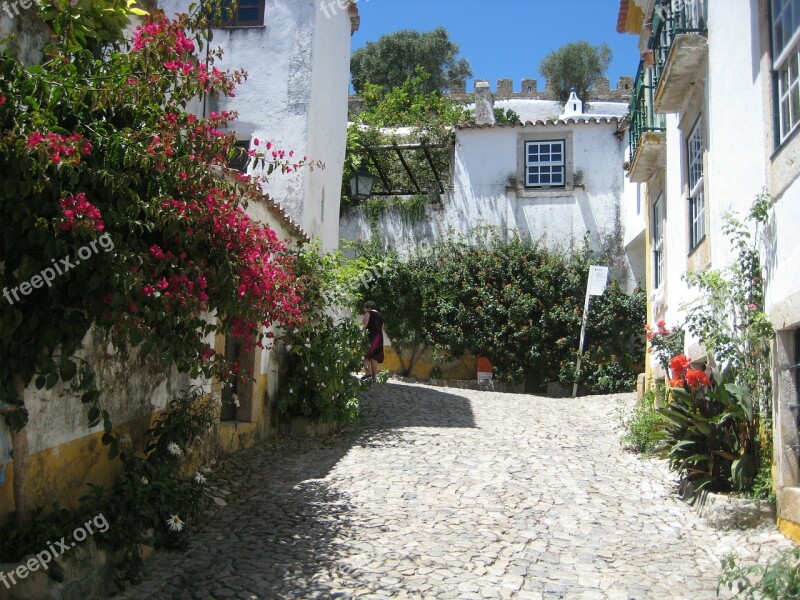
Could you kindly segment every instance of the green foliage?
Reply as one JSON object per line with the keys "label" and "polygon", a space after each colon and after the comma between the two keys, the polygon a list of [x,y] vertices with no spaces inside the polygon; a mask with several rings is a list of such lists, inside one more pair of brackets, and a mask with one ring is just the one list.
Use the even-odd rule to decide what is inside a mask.
{"label": "green foliage", "polygon": [[[763,277],[759,254],[759,228],[765,221],[769,197],[758,196],[745,223],[728,214],[723,231],[730,241],[736,256],[726,270],[696,271],[686,276],[689,285],[699,289],[699,298],[689,309],[686,324],[689,331],[700,339],[719,364],[732,367],[738,381],[755,399],[764,417],[770,420],[771,386],[769,344],[775,332],[765,313]],[[748,225],[747,220],[754,223],[753,232]]]}
{"label": "green foliage", "polygon": [[[631,319],[640,318],[645,311],[646,299],[644,290],[638,288],[629,294],[622,289],[617,281],[611,281],[602,297],[592,297],[581,366],[580,382],[596,393],[610,393],[635,390],[637,374],[644,370],[641,364],[642,344],[642,335],[631,326]],[[559,378],[562,384],[571,385],[574,381],[574,364],[563,363]]]}
{"label": "green foliage", "polygon": [[578,95],[585,103],[591,100],[591,89],[598,77],[603,76],[607,70],[612,58],[612,51],[606,43],[594,47],[586,41],[578,41],[569,43],[547,54],[539,65],[539,71],[547,79],[548,85],[554,92],[558,101],[563,103],[568,100],[571,88],[575,87]]}
{"label": "green foliage", "polygon": [[425,82],[425,91],[444,91],[455,82],[467,79],[473,75],[468,60],[458,57],[459,49],[458,45],[451,41],[446,29],[440,27],[428,32],[421,32],[413,30],[403,30],[383,36],[377,42],[368,42],[365,46],[354,51],[351,60],[351,74],[353,87],[357,93],[362,93],[370,83],[388,88],[399,87],[421,67],[432,76]]}
{"label": "green foliage", "polygon": [[662,453],[669,461],[671,468],[677,471],[685,482],[691,483],[694,492],[711,491],[747,490],[752,486],[757,464],[757,437],[758,433],[757,408],[747,390],[735,384],[733,372],[728,368],[725,372],[714,371],[714,386],[682,387],[672,387],[670,405],[658,410],[664,418],[663,430],[656,436],[658,440],[664,442]]}
{"label": "green foliage", "polygon": [[651,389],[646,392],[642,398],[636,405],[632,413],[623,423],[625,430],[622,441],[624,447],[633,452],[646,455],[651,454],[655,451],[658,445],[657,434],[661,429],[663,418],[655,407],[656,391]]}
{"label": "green foliage", "polygon": [[665,372],[669,372],[669,363],[672,357],[676,356],[682,353],[684,348],[684,342],[685,332],[680,328],[676,328],[672,330],[667,328],[663,319],[657,322],[656,330],[652,329],[649,324],[645,325],[646,338],[648,342],[648,352],[654,355]]}
{"label": "green foliage", "polygon": [[[727,450],[734,454],[730,484],[736,489],[745,492],[751,489],[756,473],[760,474],[760,489],[771,488],[764,481],[771,470],[772,434],[770,357],[769,346],[775,330],[765,314],[763,279],[759,255],[759,230],[767,218],[769,198],[762,194],[755,201],[745,223],[729,215],[723,230],[730,240],[735,256],[730,266],[723,270],[693,272],[686,277],[690,285],[699,289],[699,298],[689,309],[686,322],[687,329],[701,341],[718,364],[730,373],[741,392],[744,411],[730,415],[737,433],[735,445]],[[720,485],[715,474],[714,485]]]}
{"label": "green foliage", "polygon": [[408,219],[410,223],[415,223],[423,220],[425,216],[425,206],[428,204],[440,203],[439,195],[431,194],[416,194],[411,196],[401,196],[387,197],[371,198],[364,202],[363,206],[370,220],[371,224],[377,225],[377,219],[387,211],[391,209],[400,209]]}
{"label": "green foliage", "polygon": [[429,378],[432,379],[441,379],[442,377],[442,371],[440,366],[436,364],[431,370],[429,374]]}
{"label": "green foliage", "polygon": [[353,307],[359,300],[360,278],[368,264],[364,260],[346,261],[339,251],[320,255],[318,244],[310,244],[298,253],[297,269],[304,292],[303,312],[307,315],[302,325],[286,333],[284,341],[289,355],[288,371],[276,405],[283,416],[301,416],[326,422],[346,423],[355,421],[359,416],[358,390],[368,384],[351,375],[361,369],[363,356],[367,349],[366,333],[349,318],[340,314],[341,309]]}
{"label": "green foliage", "polygon": [[[463,108],[447,98],[439,91],[427,91],[430,75],[418,68],[413,74],[396,87],[390,88],[367,84],[363,94],[364,103],[361,112],[353,118],[353,122],[348,129],[345,163],[342,184],[341,211],[355,205],[349,194],[349,182],[352,175],[367,156],[365,149],[369,147],[419,143],[448,145],[454,142],[454,125],[464,117]],[[404,209],[412,219],[419,218],[421,197],[427,202],[438,201],[438,190],[434,175],[424,152],[405,150],[402,154],[424,193],[412,195],[410,199],[399,197],[395,200],[381,200],[385,195],[374,197],[371,210],[375,213],[382,204],[394,203]],[[416,189],[394,150],[375,152],[368,162],[368,167],[377,178],[373,193],[390,192],[380,173],[388,180],[392,190],[412,190]],[[449,173],[451,148],[428,148],[429,154],[440,176]],[[384,128],[406,127],[402,134]]]}
{"label": "green foliage", "polygon": [[49,543],[59,539],[86,521],[72,511],[61,509],[58,504],[54,504],[48,513],[41,507],[32,512],[29,519],[21,520],[14,520],[0,529],[0,563],[12,563],[17,562],[24,557],[46,549]]}
{"label": "green foliage", "polygon": [[385,328],[394,348],[399,352],[410,351],[411,357],[408,364],[403,364],[404,374],[409,374],[416,359],[425,348],[428,342],[426,324],[427,324],[425,299],[435,285],[435,272],[430,262],[431,250],[429,246],[421,247],[418,252],[406,261],[402,261],[394,251],[384,252],[375,237],[372,241],[354,243],[353,247],[357,255],[369,264],[378,266],[368,280],[364,280],[364,298],[375,301],[386,320]]}
{"label": "green foliage", "polygon": [[123,32],[130,23],[130,16],[144,16],[148,13],[136,6],[136,0],[105,0],[101,2],[94,0],[38,0],[37,4],[41,19],[50,25],[58,38],[61,46],[71,51],[87,50],[98,57],[108,46],[122,50]]}
{"label": "green foliage", "polygon": [[[423,248],[406,261],[391,260],[392,267],[382,274],[370,288],[370,297],[378,302],[387,316],[386,329],[394,344],[417,354],[428,344],[439,354],[463,355],[481,353],[492,361],[497,379],[529,383],[533,387],[543,387],[574,367],[590,256],[586,248],[571,255],[550,251],[536,244],[514,238],[509,241],[497,239],[479,241],[475,246],[463,241],[442,242],[432,248]],[[583,373],[591,390],[629,390],[633,387],[638,366],[637,349],[641,335],[631,324],[644,316],[644,296],[639,292],[630,296],[613,283],[604,297],[595,301],[589,331],[589,365]]]}
{"label": "green foliage", "polygon": [[[191,477],[184,476],[193,451],[202,443],[218,417],[219,404],[205,395],[202,388],[194,387],[173,399],[151,428],[145,432],[141,447],[135,448],[129,443],[123,444],[120,453],[123,471],[114,487],[107,490],[99,485],[90,485],[92,491],[81,498],[81,507],[75,510],[61,510],[57,506],[47,515],[40,509],[34,512],[30,519],[14,521],[0,531],[0,562],[17,562],[25,556],[45,549],[53,541],[65,537],[92,517],[102,514],[109,526],[106,531],[93,533],[93,539],[98,546],[115,551],[119,559],[116,581],[120,585],[140,582],[144,566],[142,550],[145,545],[160,548],[184,548],[187,542],[187,535],[199,517],[203,499],[205,475],[198,473]],[[181,520],[180,530],[173,530],[167,522],[174,516]]]}
{"label": "green foliage", "polygon": [[[145,432],[142,451],[123,449],[120,453],[124,471],[113,489],[105,490],[101,486],[93,485],[91,493],[81,498],[85,514],[103,513],[110,525],[107,531],[96,536],[98,544],[121,552],[116,581],[121,585],[126,581],[135,584],[140,583],[144,565],[142,554],[143,545],[172,549],[186,547],[189,532],[200,516],[204,491],[203,484],[210,470],[205,468],[190,478],[184,477],[184,472],[192,458],[192,454],[210,432],[219,415],[219,402],[207,397],[201,387],[195,386],[173,399],[151,428]],[[168,522],[175,516],[183,522],[177,528]]]}
{"label": "green foliage", "polygon": [[521,123],[521,118],[518,113],[511,109],[504,109],[500,107],[495,107],[494,112],[495,120],[498,125],[508,125]]}
{"label": "green foliage", "polygon": [[754,565],[740,566],[738,557],[733,554],[727,555],[722,562],[722,572],[719,578],[717,589],[717,597],[723,589],[734,592],[734,597],[749,600],[781,600],[800,597],[800,548],[793,548],[775,553],[766,565]]}

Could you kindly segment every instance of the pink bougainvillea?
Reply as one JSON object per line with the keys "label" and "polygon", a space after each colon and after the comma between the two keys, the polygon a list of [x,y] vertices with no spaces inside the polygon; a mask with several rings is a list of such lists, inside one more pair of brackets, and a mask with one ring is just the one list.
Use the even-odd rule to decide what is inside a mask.
{"label": "pink bougainvillea", "polygon": [[85,224],[89,229],[95,231],[102,231],[105,227],[100,211],[86,199],[84,192],[79,194],[62,198],[59,202],[64,218],[62,222],[59,226],[62,230],[69,231],[77,229]]}

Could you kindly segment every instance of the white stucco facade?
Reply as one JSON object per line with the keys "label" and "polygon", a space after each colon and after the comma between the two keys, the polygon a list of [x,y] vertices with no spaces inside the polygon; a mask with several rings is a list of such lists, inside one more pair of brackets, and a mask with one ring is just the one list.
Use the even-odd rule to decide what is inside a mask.
{"label": "white stucco facade", "polygon": [[[780,128],[781,115],[777,72],[787,67],[780,54],[791,56],[799,49],[797,20],[786,27],[795,34],[776,55],[770,30],[775,16],[771,10],[782,3],[763,0],[723,2],[695,0],[702,14],[704,10],[706,33],[691,33],[674,43],[664,73],[669,75],[656,93],[667,113],[660,158],[655,168],[630,174],[640,180],[645,179],[647,215],[647,272],[650,324],[663,317],[669,327],[684,324],[687,306],[696,299],[696,292],[688,288],[684,279],[688,272],[711,269],[722,270],[738,257],[723,229],[727,215],[733,214],[741,220],[746,217],[755,199],[764,192],[769,198],[768,220],[759,236],[765,291],[765,312],[777,332],[772,344],[774,467],[780,528],[800,540],[800,453],[797,406],[800,401],[799,372],[788,367],[800,363],[800,239],[796,231],[800,218],[800,126]],[[697,126],[703,138],[703,191],[705,195],[705,237],[694,248],[690,242],[689,139]],[[652,0],[623,0],[620,19],[630,33],[641,34],[641,47],[646,48],[650,33],[645,26],[654,7]],[[663,201],[664,261],[662,284],[657,284],[656,202]],[[693,359],[702,359],[706,350],[687,335],[685,350]],[[627,19],[634,4],[644,9],[644,20]],[[670,88],[682,103],[668,102]]]}
{"label": "white stucco facade", "polygon": [[[244,69],[249,77],[237,89],[234,98],[209,99],[205,104],[204,111],[236,111],[239,116],[235,124],[237,140],[251,142],[255,139],[272,142],[281,149],[294,151],[294,160],[306,156],[309,162],[323,166],[305,167],[296,173],[272,176],[265,190],[310,236],[321,238],[324,251],[338,247],[338,224],[339,198],[346,140],[347,110],[349,79],[350,37],[355,26],[354,13],[345,9],[325,14],[314,0],[272,0],[264,4],[264,26],[214,28],[212,46],[222,48],[223,56],[217,68]],[[158,3],[168,15],[188,11],[189,0],[162,0]]]}
{"label": "white stucco facade", "polygon": [[[423,241],[432,242],[464,236],[482,228],[491,229],[502,237],[519,236],[541,242],[548,247],[568,249],[582,245],[584,237],[588,239],[591,249],[600,255],[605,252],[615,257],[615,276],[633,287],[635,278],[623,247],[623,217],[621,210],[624,182],[623,162],[626,145],[624,132],[620,132],[620,117],[613,115],[588,115],[575,119],[527,122],[523,125],[462,127],[457,129],[451,169],[452,183],[439,204],[427,205],[425,218],[414,224],[396,210],[386,211],[378,221],[378,231],[387,246],[406,253]],[[546,188],[526,188],[522,174],[524,141],[565,141],[566,186]],[[341,239],[368,239],[371,235],[369,219],[361,208],[346,211],[341,220]],[[550,101],[516,100],[513,107],[520,115],[559,114],[561,106]],[[624,112],[624,105],[617,104],[614,110]]]}

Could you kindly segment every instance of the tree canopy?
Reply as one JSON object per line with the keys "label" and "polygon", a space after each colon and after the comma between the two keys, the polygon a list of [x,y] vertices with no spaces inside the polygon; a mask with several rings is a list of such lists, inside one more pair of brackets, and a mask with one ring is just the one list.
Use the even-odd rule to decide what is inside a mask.
{"label": "tree canopy", "polygon": [[472,69],[467,59],[458,56],[459,46],[450,40],[446,29],[439,27],[427,33],[413,30],[402,30],[382,37],[376,42],[370,42],[353,53],[351,60],[351,74],[353,87],[357,93],[361,93],[368,82],[391,89],[400,86],[410,77],[414,76],[418,67],[422,67],[431,77],[425,82],[425,92],[442,91],[450,87],[455,81],[464,80],[472,76]]}
{"label": "tree canopy", "polygon": [[585,102],[591,98],[591,89],[598,77],[603,76],[607,70],[612,58],[612,51],[606,43],[597,46],[593,46],[585,41],[578,41],[569,43],[547,54],[538,67],[540,72],[547,80],[549,85],[560,102],[566,102],[569,97],[571,88],[575,87],[579,97]]}

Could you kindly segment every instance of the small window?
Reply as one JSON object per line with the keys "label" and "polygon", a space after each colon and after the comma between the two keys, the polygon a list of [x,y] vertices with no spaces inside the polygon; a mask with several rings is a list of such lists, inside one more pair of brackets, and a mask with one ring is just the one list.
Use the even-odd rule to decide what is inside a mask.
{"label": "small window", "polygon": [[781,144],[797,127],[800,122],[800,0],[772,0],[772,56],[777,85],[778,117],[778,139]]}
{"label": "small window", "polygon": [[653,207],[652,238],[653,262],[653,272],[654,276],[653,283],[653,288],[657,289],[663,284],[664,270],[664,225],[663,196],[659,196]]}
{"label": "small window", "polygon": [[529,141],[525,143],[525,188],[531,188],[564,187],[566,182],[565,177],[565,140],[549,140],[547,141]]}
{"label": "small window", "polygon": [[235,145],[235,153],[233,158],[228,163],[228,168],[245,173],[250,162],[249,149],[249,141],[237,141]]}
{"label": "small window", "polygon": [[704,146],[701,126],[702,122],[699,118],[687,141],[688,175],[687,179],[689,192],[688,203],[689,229],[689,251],[693,250],[705,239],[705,210],[703,161],[704,157]]}
{"label": "small window", "polygon": [[[219,26],[227,28],[264,26],[264,16],[265,0],[226,0],[222,0]],[[231,8],[236,4],[236,10]]]}

